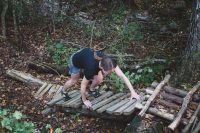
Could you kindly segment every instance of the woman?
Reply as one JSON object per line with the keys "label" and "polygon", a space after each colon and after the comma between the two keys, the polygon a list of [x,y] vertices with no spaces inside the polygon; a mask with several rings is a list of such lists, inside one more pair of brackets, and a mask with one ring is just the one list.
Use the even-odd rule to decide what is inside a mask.
{"label": "woman", "polygon": [[80,70],[83,69],[83,79],[81,83],[81,95],[83,103],[85,104],[87,108],[92,108],[92,104],[91,103],[86,97],[86,89],[90,82],[91,80],[92,82],[89,88],[89,94],[96,97],[99,95],[97,91],[95,91],[95,87],[100,84],[103,80],[103,78],[109,75],[113,72],[115,72],[125,83],[129,89],[131,93],[131,99],[135,98],[136,99],[138,100],[140,98],[138,94],[134,91],[133,87],[128,79],[116,63],[116,61],[115,61],[101,52],[95,52],[91,49],[89,48],[85,48],[78,51],[74,54],[71,56],[69,70],[71,77],[65,84],[63,88],[62,92],[65,96],[67,100],[69,97],[67,93],[67,89],[74,85],[79,79],[80,77]]}

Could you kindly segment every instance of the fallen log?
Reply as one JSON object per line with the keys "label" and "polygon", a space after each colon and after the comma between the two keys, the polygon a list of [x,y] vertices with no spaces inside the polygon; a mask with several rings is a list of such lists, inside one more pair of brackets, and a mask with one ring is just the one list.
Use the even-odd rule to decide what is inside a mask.
{"label": "fallen log", "polygon": [[[165,86],[164,89],[166,92],[170,93],[183,98],[187,95],[188,92],[183,90],[168,86]],[[192,100],[196,102],[199,102],[200,100],[200,95],[198,94],[194,94],[192,98],[194,98]],[[151,85],[152,88],[153,86],[153,89],[157,87],[156,86],[159,84],[157,82],[153,82]]]}
{"label": "fallen log", "polygon": [[39,73],[48,73],[60,75],[62,74],[65,75],[69,75],[68,70],[69,72],[69,68],[67,66],[61,65],[59,66],[51,64],[40,63],[34,62],[28,62],[28,68],[31,69],[32,69],[38,72]]}
{"label": "fallen log", "polygon": [[164,80],[162,80],[156,88],[152,95],[150,97],[147,101],[145,105],[142,109],[138,115],[136,115],[130,124],[125,130],[127,132],[132,132],[136,131],[137,127],[139,126],[141,121],[142,121],[142,119],[145,115],[146,111],[147,111],[151,104],[154,100],[155,98],[159,93],[163,87],[169,80],[171,76],[169,74],[165,76]]}
{"label": "fallen log", "polygon": [[200,120],[197,125],[194,129],[193,131],[192,129],[192,133],[199,133],[200,129]]}
{"label": "fallen log", "polygon": [[176,110],[179,109],[179,106],[175,104],[168,101],[159,99],[159,100],[156,101],[161,105],[166,106],[168,107]]}
{"label": "fallen log", "polygon": [[189,92],[186,96],[183,101],[182,106],[180,110],[174,120],[168,127],[172,130],[174,130],[179,124],[183,115],[185,112],[189,103],[191,100],[193,94],[197,91],[200,86],[200,82],[198,82],[197,85],[194,86],[190,92],[189,90]]}
{"label": "fallen log", "polygon": [[159,83],[155,90],[146,103],[144,107],[140,112],[139,114],[140,116],[144,116],[145,112],[146,112],[150,105],[154,100],[155,98],[161,90],[164,85],[168,82],[171,76],[170,75],[166,75],[164,79],[161,83]]}
{"label": "fallen log", "polygon": [[44,84],[45,82],[35,77],[30,74],[19,71],[12,69],[11,70],[7,70],[6,73],[8,76],[12,78],[25,83],[29,85],[40,86]]}
{"label": "fallen log", "polygon": [[[167,120],[172,121],[175,117],[173,114],[169,113],[166,112],[168,111],[164,112],[163,112],[159,110],[158,109],[153,107],[149,107],[149,109],[147,111],[148,113],[159,117],[163,118]],[[137,103],[135,107],[136,108],[140,110],[145,106],[141,105],[143,104]],[[185,126],[188,122],[188,120],[184,118],[183,117],[182,122]]]}
{"label": "fallen log", "polygon": [[[183,100],[184,99],[180,97],[172,94],[170,93],[165,92],[161,92],[160,95],[164,100],[171,101],[174,103],[178,104],[178,106],[182,104]],[[190,109],[195,110],[196,110],[196,109],[198,105],[198,103],[194,102],[190,102],[189,107]],[[150,94],[154,94],[153,93],[154,90],[148,87],[146,90],[146,93]]]}
{"label": "fallen log", "polygon": [[186,133],[189,132],[190,129],[195,119],[199,113],[200,111],[200,102],[198,106],[198,107],[190,119],[189,122],[183,130],[182,133]]}

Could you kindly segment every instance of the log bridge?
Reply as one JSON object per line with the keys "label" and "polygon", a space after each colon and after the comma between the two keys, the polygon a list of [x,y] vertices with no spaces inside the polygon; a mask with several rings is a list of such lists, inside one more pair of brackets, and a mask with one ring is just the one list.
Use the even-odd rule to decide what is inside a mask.
{"label": "log bridge", "polygon": [[63,110],[67,112],[78,112],[84,115],[94,116],[108,119],[123,120],[132,118],[138,111],[143,109],[147,103],[148,99],[154,94],[154,90],[159,86],[162,87],[159,92],[154,99],[152,99],[146,113],[149,113],[167,120],[172,122],[168,127],[172,130],[176,129],[180,123],[186,125],[183,132],[194,131],[198,132],[200,123],[199,119],[200,105],[200,97],[198,93],[200,86],[200,82],[197,83],[189,92],[169,86],[167,83],[161,86],[161,81],[160,83],[154,82],[148,87],[141,89],[137,89],[141,97],[139,101],[134,100],[130,100],[130,93],[115,93],[111,91],[106,91],[105,86],[98,87],[101,95],[97,98],[90,96],[86,93],[87,98],[91,101],[92,105],[92,109],[87,109],[85,105],[82,102],[81,98],[80,89],[75,89],[68,92],[71,99],[66,102],[60,92],[63,87],[62,85],[54,84],[36,78],[29,74],[20,71],[14,70],[7,70],[7,75],[18,80],[26,83],[29,85],[37,84],[38,88],[37,92],[34,95],[35,99],[48,100],[46,104],[45,108],[42,112],[44,115],[52,111],[55,107]]}

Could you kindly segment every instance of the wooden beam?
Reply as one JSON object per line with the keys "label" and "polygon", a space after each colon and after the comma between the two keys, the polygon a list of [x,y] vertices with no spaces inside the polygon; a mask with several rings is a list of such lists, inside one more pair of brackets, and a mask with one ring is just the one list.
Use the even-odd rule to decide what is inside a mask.
{"label": "wooden beam", "polygon": [[200,102],[198,106],[198,107],[190,119],[189,122],[185,127],[182,132],[182,133],[186,133],[189,132],[190,129],[195,119],[196,118],[197,118],[198,113],[199,115],[200,109]]}
{"label": "wooden beam", "polygon": [[8,76],[17,80],[25,83],[29,85],[40,86],[44,84],[45,82],[35,77],[30,74],[19,71],[12,69],[10,71],[10,69],[6,71],[6,73]]}
{"label": "wooden beam", "polygon": [[168,82],[171,76],[170,75],[166,75],[163,81],[162,80],[160,84],[159,82],[159,84],[156,88],[154,92],[147,101],[144,107],[140,112],[139,114],[140,116],[144,116],[145,113],[148,109],[150,105],[154,100],[157,95],[161,90],[164,85]]}
{"label": "wooden beam", "polygon": [[193,94],[197,91],[200,86],[200,82],[198,82],[197,85],[194,86],[190,92],[189,90],[189,92],[186,96],[183,101],[182,106],[176,117],[172,123],[168,126],[171,130],[173,130],[178,126],[180,122],[182,117],[186,110],[188,105],[191,100]]}

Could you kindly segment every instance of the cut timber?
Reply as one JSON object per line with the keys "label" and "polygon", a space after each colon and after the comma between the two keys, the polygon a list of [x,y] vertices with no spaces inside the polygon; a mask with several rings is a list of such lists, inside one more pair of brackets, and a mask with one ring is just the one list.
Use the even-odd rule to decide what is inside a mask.
{"label": "cut timber", "polygon": [[140,94],[141,98],[138,100],[133,104],[124,110],[123,113],[125,115],[129,115],[134,112],[135,109],[137,104],[138,104],[144,101],[145,99],[145,97],[143,97],[143,94]]}
{"label": "cut timber", "polygon": [[99,97],[95,99],[92,101],[91,100],[92,105],[96,104],[106,98],[112,95],[114,93],[110,91],[106,92],[108,93],[105,93]]}
{"label": "cut timber", "polygon": [[[177,104],[178,104],[178,106],[182,104],[183,100],[184,99],[171,93],[161,92],[160,96],[165,100],[167,101],[171,101]],[[197,108],[198,104],[195,102],[190,102],[189,107],[190,109],[195,110]],[[151,94],[153,94],[153,90],[148,87],[147,89],[146,87],[146,93]]]}
{"label": "cut timber", "polygon": [[[62,93],[60,93],[56,95],[51,101],[47,103],[48,106],[52,106],[58,102],[65,99],[63,97],[61,94]],[[74,91],[70,91],[68,94],[71,98],[75,95],[74,94],[78,92],[78,90],[72,90]]]}
{"label": "cut timber", "polygon": [[58,75],[62,74],[66,75],[67,74],[69,75],[68,71],[68,67],[63,65],[59,66],[54,65],[50,64],[41,63],[33,62],[28,62],[28,68],[32,69],[38,72],[39,73],[47,73],[58,74]]}
{"label": "cut timber", "polygon": [[80,91],[77,91],[77,92],[70,95],[70,97],[72,98],[67,101],[65,101],[63,100],[56,103],[58,105],[65,106],[66,103],[67,105],[67,103],[72,101],[78,97],[80,97],[81,96]]}
{"label": "cut timber", "polygon": [[[91,101],[92,106],[93,105],[98,103],[110,96],[113,95],[113,92],[109,91],[107,92],[95,99]],[[88,108],[84,105],[81,107],[84,109]]]}
{"label": "cut timber", "polygon": [[42,93],[38,93],[40,94],[36,97],[35,98],[37,99],[42,98],[45,93],[49,91],[49,90],[52,86],[52,84],[48,84],[48,86],[47,87],[43,89],[44,90],[40,92]]}
{"label": "cut timber", "polygon": [[140,116],[144,116],[145,113],[148,109],[150,105],[158,94],[162,88],[169,80],[171,76],[170,75],[166,75],[163,81],[162,80],[160,84],[159,82],[159,84],[154,91],[154,92],[147,101],[144,107],[140,112],[139,114]]}
{"label": "cut timber", "polygon": [[30,74],[19,71],[12,69],[11,70],[7,70],[6,73],[8,76],[17,80],[28,84],[29,85],[31,85],[40,86],[44,84],[44,81],[41,80],[35,77]]}
{"label": "cut timber", "polygon": [[126,94],[123,96],[107,104],[103,106],[97,110],[95,110],[99,113],[102,113],[103,112],[108,108],[118,103],[125,98],[129,97],[131,94],[129,93],[127,94]]}
{"label": "cut timber", "polygon": [[156,101],[161,105],[166,106],[168,107],[176,110],[179,109],[179,106],[171,102],[164,100],[160,99]]}
{"label": "cut timber", "polygon": [[123,111],[130,106],[136,102],[136,100],[134,99],[132,100],[131,100],[116,110],[114,112],[115,115],[119,115],[123,114]]}
{"label": "cut timber", "polygon": [[[151,114],[165,119],[168,120],[172,121],[174,119],[174,115],[169,113],[166,112],[168,111],[164,112],[157,109],[158,108],[148,107],[150,108],[146,111]],[[135,107],[140,110],[144,107],[141,103],[137,103]],[[185,126],[188,122],[187,119],[183,119],[182,122]]]}
{"label": "cut timber", "polygon": [[47,98],[50,98],[51,99],[54,95],[57,90],[57,85],[54,84],[50,89],[48,92]]}
{"label": "cut timber", "polygon": [[[169,93],[179,96],[183,98],[187,95],[187,91],[186,91],[172,87],[168,86],[165,86],[164,89],[167,93]],[[199,101],[200,99],[200,95],[198,94],[194,94],[193,97],[193,101]],[[159,84],[156,82],[154,82],[150,85],[154,88]]]}
{"label": "cut timber", "polygon": [[125,99],[121,101],[113,106],[109,107],[111,108],[106,109],[106,112],[110,114],[112,114],[115,110],[119,108],[123,105],[129,101],[128,97],[127,99]]}
{"label": "cut timber", "polygon": [[186,133],[189,132],[190,129],[195,119],[196,118],[197,118],[198,113],[199,115],[200,109],[200,102],[198,106],[198,107],[190,119],[188,124],[187,124],[182,132],[182,133]]}
{"label": "cut timber", "polygon": [[47,87],[47,83],[45,82],[35,94],[34,96],[35,98],[38,97],[39,93],[40,93],[44,90],[43,89]]}
{"label": "cut timber", "polygon": [[[71,108],[77,108],[81,107],[81,106],[83,103],[81,97],[79,100],[71,104],[70,105]],[[94,97],[89,95],[90,94],[86,93],[86,96],[88,100],[94,99]],[[106,93],[104,90],[102,91],[100,91],[100,95],[104,94],[105,93]]]}
{"label": "cut timber", "polygon": [[102,101],[94,105],[92,105],[92,109],[95,110],[110,102],[118,98],[124,94],[122,93],[118,93],[110,97],[109,98]]}
{"label": "cut timber", "polygon": [[200,86],[200,82],[198,82],[197,85],[194,86],[190,92],[189,90],[189,92],[184,99],[183,102],[182,106],[176,117],[172,123],[168,126],[171,130],[174,130],[179,124],[183,115],[185,112],[189,103],[191,100],[193,94],[197,91]]}

